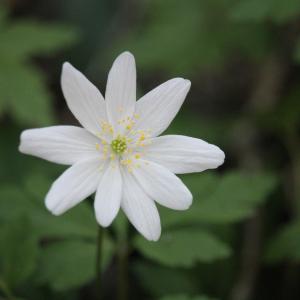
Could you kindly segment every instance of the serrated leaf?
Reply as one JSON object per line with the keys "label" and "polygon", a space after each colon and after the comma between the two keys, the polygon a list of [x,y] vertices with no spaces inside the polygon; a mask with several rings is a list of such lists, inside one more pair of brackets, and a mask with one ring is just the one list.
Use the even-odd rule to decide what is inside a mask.
{"label": "serrated leaf", "polygon": [[34,68],[30,60],[34,54],[43,55],[51,53],[75,41],[77,35],[75,31],[62,25],[44,24],[27,20],[10,22],[7,19],[0,31],[0,66],[0,115],[9,112],[11,116],[21,124],[44,125],[48,125],[53,122],[53,115],[49,92],[45,84],[45,79],[42,73],[38,69]]}
{"label": "serrated leaf", "polygon": [[38,252],[38,242],[36,237],[33,232],[33,227],[28,218],[24,217],[16,218],[2,227],[0,233],[0,276],[7,285],[12,288],[16,287],[25,282],[32,274],[36,267]]}
{"label": "serrated leaf", "polygon": [[46,208],[44,204],[44,200],[46,193],[50,186],[51,182],[50,180],[40,176],[33,175],[33,176],[28,177],[25,186],[4,185],[0,186],[0,224],[2,223],[11,222],[12,219],[21,215],[26,215],[34,225],[34,233],[40,238],[68,238],[73,237],[93,239],[96,237],[97,225],[93,212],[87,201],[84,202],[75,207],[62,216],[53,216]]}
{"label": "serrated leaf", "polygon": [[63,25],[47,24],[30,20],[26,20],[20,21],[8,25],[6,30],[0,33],[1,48],[0,53],[5,56],[12,57],[19,60],[27,60],[31,56],[35,54],[48,54],[58,50],[69,45],[76,40],[78,35],[75,30]]}
{"label": "serrated leaf", "polygon": [[298,220],[297,222],[287,225],[279,230],[279,232],[272,237],[268,243],[265,253],[265,260],[269,263],[275,263],[285,261],[300,262],[300,223]]}
{"label": "serrated leaf", "polygon": [[190,223],[197,223],[201,222],[208,223],[230,223],[239,221],[250,216],[254,212],[256,207],[266,201],[267,197],[277,184],[274,175],[261,173],[251,175],[236,171],[237,172],[231,172],[220,177],[216,175],[206,174],[199,174],[188,176],[183,178],[188,187],[191,189],[194,199],[192,206],[187,211],[177,212],[161,208],[161,213],[164,226],[171,226]]}
{"label": "serrated leaf", "polygon": [[[268,52],[271,46],[268,28],[262,24],[247,22],[242,23],[230,17],[233,4],[226,1],[214,0],[206,1],[190,0],[188,5],[180,1],[174,5],[174,0],[166,0],[164,1],[156,0],[147,2],[146,10],[147,16],[137,29],[130,31],[128,35],[122,36],[115,46],[112,52],[116,52],[116,49],[125,48],[134,52],[139,62],[140,67],[151,71],[160,70],[174,75],[178,73],[187,76],[195,76],[198,71],[208,69],[210,70],[222,68],[226,62],[237,50],[249,57],[255,60]],[[183,55],[186,51],[186,49],[190,49],[188,55]],[[152,51],[148,51],[151,47]]]}
{"label": "serrated leaf", "polygon": [[161,296],[173,294],[184,293],[196,293],[199,288],[199,284],[196,280],[196,283],[192,274],[185,270],[165,267],[157,264],[153,264],[142,262],[134,263],[133,267],[136,277],[144,288],[152,294],[156,296]]}
{"label": "serrated leaf", "polygon": [[228,257],[231,253],[230,249],[227,245],[212,234],[203,230],[183,229],[175,230],[164,232],[158,243],[151,243],[139,235],[134,242],[135,247],[145,256],[162,264],[170,266],[185,267],[191,267],[197,262],[210,262]]}
{"label": "serrated leaf", "polygon": [[32,219],[34,223],[38,225],[36,231],[39,236],[56,237],[77,237],[94,239],[96,237],[98,225],[97,225],[93,210],[87,200],[84,201],[61,216],[53,216],[46,208],[44,204],[44,199],[49,189],[52,182],[49,178],[37,174],[33,174],[25,180],[25,189],[28,193],[28,199],[30,200],[30,204],[35,213],[32,213]]}
{"label": "serrated leaf", "polygon": [[50,96],[48,91],[44,84],[43,74],[31,66],[27,66],[14,63],[9,64],[1,64],[0,77],[0,83],[1,89],[0,93],[1,105],[2,110],[8,112],[16,118],[21,124],[25,123],[43,125],[48,125],[54,122],[53,112],[50,101]]}
{"label": "serrated leaf", "polygon": [[[39,283],[48,284],[56,291],[62,291],[79,287],[84,285],[91,281],[95,277],[96,269],[96,244],[84,241],[64,241],[51,244],[44,249],[41,256],[39,272],[37,275],[37,280]],[[105,268],[112,258],[113,248],[111,241],[106,237],[104,237],[103,246],[102,267]]]}

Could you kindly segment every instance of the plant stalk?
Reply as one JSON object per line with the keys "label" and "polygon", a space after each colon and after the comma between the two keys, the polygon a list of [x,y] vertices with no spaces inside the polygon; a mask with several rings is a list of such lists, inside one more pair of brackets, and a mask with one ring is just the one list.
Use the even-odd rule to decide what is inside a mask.
{"label": "plant stalk", "polygon": [[118,256],[118,287],[117,294],[118,292],[117,299],[120,300],[127,300],[128,298],[128,245],[126,239],[120,239],[119,243]]}
{"label": "plant stalk", "polygon": [[102,227],[100,226],[98,226],[98,230],[96,243],[96,298],[97,300],[101,300],[103,291],[102,290],[102,258],[103,250],[102,252],[103,240],[103,235],[104,231]]}

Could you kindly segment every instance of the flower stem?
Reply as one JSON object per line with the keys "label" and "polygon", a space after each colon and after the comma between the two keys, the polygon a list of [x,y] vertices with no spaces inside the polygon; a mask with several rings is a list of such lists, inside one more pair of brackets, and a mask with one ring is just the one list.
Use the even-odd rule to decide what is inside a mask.
{"label": "flower stem", "polygon": [[126,239],[122,239],[119,241],[118,258],[118,291],[117,289],[118,295],[118,300],[127,300],[128,298],[128,245]]}
{"label": "flower stem", "polygon": [[96,245],[96,298],[97,300],[101,300],[102,298],[102,274],[102,254],[103,234],[103,228],[100,226],[98,226],[98,229]]}
{"label": "flower stem", "polygon": [[117,283],[118,287],[117,292],[117,300],[127,300],[128,298],[128,271],[129,248],[128,229],[128,222],[124,215],[121,215],[118,220],[119,222],[116,224],[118,229],[117,232],[117,239],[118,249],[117,253],[118,271],[118,278]]}

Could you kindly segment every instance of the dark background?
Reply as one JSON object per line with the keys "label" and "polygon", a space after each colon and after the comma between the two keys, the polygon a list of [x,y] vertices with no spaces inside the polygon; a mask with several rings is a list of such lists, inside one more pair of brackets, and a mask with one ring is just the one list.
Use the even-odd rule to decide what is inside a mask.
{"label": "dark background", "polygon": [[180,213],[161,210],[163,233],[160,242],[149,243],[136,233],[121,215],[107,232],[105,237],[102,293],[105,299],[126,299],[126,288],[130,291],[127,299],[201,300],[208,299],[254,300],[265,299],[300,299],[300,145],[299,134],[300,110],[300,0],[190,0],[186,1],[164,0],[112,0],[8,0],[0,2],[0,281],[0,299],[96,299],[94,283],[97,227],[89,199],[62,217],[54,217],[44,208],[43,199],[52,182],[65,168],[22,155],[17,150],[20,132],[25,129],[60,124],[77,124],[67,108],[60,89],[60,75],[62,63],[68,60],[104,92],[107,74],[113,60],[119,53],[129,50],[136,56],[139,96],[172,77],[184,77],[191,80],[192,86],[185,103],[168,132],[198,137],[220,146],[226,154],[225,164],[218,170],[182,177],[194,195],[194,203],[188,212]]}

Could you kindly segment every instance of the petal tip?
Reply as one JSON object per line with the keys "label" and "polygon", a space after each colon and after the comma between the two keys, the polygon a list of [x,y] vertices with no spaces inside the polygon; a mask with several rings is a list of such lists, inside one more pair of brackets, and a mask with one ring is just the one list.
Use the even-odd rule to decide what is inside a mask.
{"label": "petal tip", "polygon": [[58,208],[57,210],[57,206],[53,206],[48,199],[48,198],[46,195],[45,205],[48,211],[50,211],[53,215],[58,216],[62,214],[62,213]]}
{"label": "petal tip", "polygon": [[185,82],[185,86],[184,91],[185,89],[186,93],[188,93],[191,87],[191,81],[186,79],[184,80]]}
{"label": "petal tip", "polygon": [[68,68],[73,68],[73,66],[67,61],[63,63],[62,68],[64,70]]}
{"label": "petal tip", "polygon": [[161,235],[161,230],[159,227],[159,229],[151,234],[151,237],[146,238],[150,241],[156,242],[160,239]]}
{"label": "petal tip", "polygon": [[25,153],[24,150],[25,152],[24,147],[24,146],[22,142],[23,141],[21,141],[18,147],[18,151],[21,153]]}
{"label": "petal tip", "polygon": [[114,62],[114,64],[118,64],[123,63],[131,65],[135,65],[135,59],[134,55],[130,52],[128,51],[124,51],[126,52],[123,52],[119,55],[117,57]]}
{"label": "petal tip", "polygon": [[72,77],[72,74],[75,68],[68,62],[64,62],[62,66],[61,77],[61,84],[63,88],[64,86],[64,81],[65,83],[67,79],[68,80],[71,75]]}
{"label": "petal tip", "polygon": [[24,149],[24,141],[25,131],[23,131],[20,136],[20,142],[18,147],[18,151],[22,153],[23,153]]}
{"label": "petal tip", "polygon": [[188,87],[192,86],[191,85],[191,81],[187,79],[185,79],[185,82]]}
{"label": "petal tip", "polygon": [[103,216],[100,217],[96,212],[96,219],[98,224],[104,228],[106,228],[110,226],[114,219],[115,218],[111,219],[107,218],[103,218]]}
{"label": "petal tip", "polygon": [[219,157],[219,165],[218,166],[222,165],[224,163],[226,155],[225,157],[225,155],[224,151],[223,151],[219,148],[218,147]]}
{"label": "petal tip", "polygon": [[215,160],[215,166],[212,168],[216,168],[220,166],[224,163],[225,159],[225,155],[224,151],[221,150],[218,146],[211,144],[210,143],[212,154],[213,152],[213,156]]}
{"label": "petal tip", "polygon": [[188,210],[191,206],[193,202],[193,196],[191,192],[190,192],[187,188],[188,192],[187,196],[184,202],[182,202],[182,205],[179,209],[178,207],[178,210]]}
{"label": "petal tip", "polygon": [[20,135],[20,142],[18,147],[18,151],[25,154],[28,154],[26,150],[30,143],[27,142],[29,142],[27,138],[31,135],[29,135],[29,130],[24,130]]}
{"label": "petal tip", "polygon": [[54,199],[50,188],[50,190],[47,194],[45,198],[45,205],[48,211],[50,211],[53,215],[58,216],[64,213],[64,211],[62,208],[62,202],[60,201],[56,201],[59,199]]}
{"label": "petal tip", "polygon": [[113,220],[101,220],[101,221],[96,217],[98,223],[101,227],[106,228],[110,226]]}
{"label": "petal tip", "polygon": [[155,242],[157,242],[160,238],[160,233],[159,236],[156,237],[150,240],[150,241]]}
{"label": "petal tip", "polygon": [[121,57],[125,57],[129,58],[134,59],[134,55],[129,51],[127,50],[123,52],[118,56]]}

